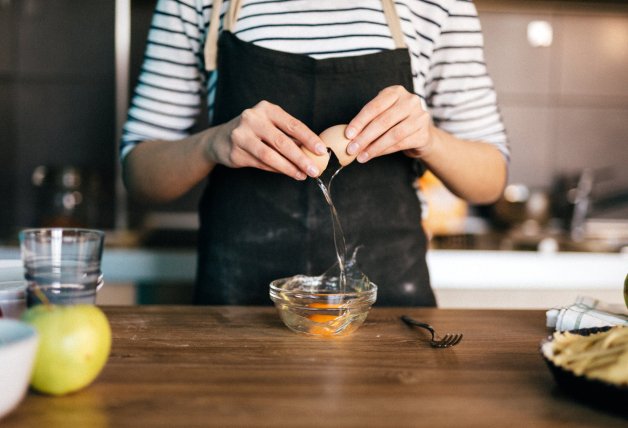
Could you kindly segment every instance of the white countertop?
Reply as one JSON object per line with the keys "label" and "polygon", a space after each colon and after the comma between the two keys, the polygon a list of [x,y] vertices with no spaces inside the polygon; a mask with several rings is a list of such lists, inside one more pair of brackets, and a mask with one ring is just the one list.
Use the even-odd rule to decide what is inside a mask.
{"label": "white countertop", "polygon": [[[545,253],[518,251],[442,250],[430,250],[428,257],[432,286],[440,308],[474,308],[543,309],[570,304],[581,294],[610,303],[623,304],[623,281],[628,271],[628,254],[610,253],[577,253],[571,252]],[[103,255],[103,272],[107,286],[100,292],[98,302],[102,304],[135,304],[137,298],[135,284],[183,283],[190,284],[194,281],[196,266],[196,250],[130,249],[106,248]],[[0,246],[0,280],[22,279],[23,271],[18,248]]]}
{"label": "white countertop", "polygon": [[[610,253],[582,253],[562,252],[546,254],[534,252],[516,251],[444,250],[432,250],[427,254],[433,289],[589,289],[593,288],[610,289],[618,287],[628,272],[628,254]],[[192,282],[195,276],[196,262],[196,252],[191,250],[128,249],[107,248],[103,255],[103,273],[108,282],[171,281]],[[11,247],[0,247],[0,265],[7,275],[7,268],[21,276],[21,266],[18,249]]]}
{"label": "white countertop", "polygon": [[435,250],[428,253],[428,263],[434,288],[509,289],[589,289],[593,288],[606,289],[614,289],[623,285],[623,280],[628,272],[628,254],[612,253],[591,253],[561,252],[546,254],[537,252],[515,251],[479,251]]}

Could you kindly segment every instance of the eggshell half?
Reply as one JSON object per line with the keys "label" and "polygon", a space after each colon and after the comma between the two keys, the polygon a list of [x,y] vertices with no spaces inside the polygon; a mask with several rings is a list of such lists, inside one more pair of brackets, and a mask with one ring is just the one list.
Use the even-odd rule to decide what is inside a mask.
{"label": "eggshell half", "polygon": [[331,148],[342,166],[345,166],[352,162],[357,157],[357,153],[353,155],[349,155],[347,152],[347,147],[350,142],[348,138],[345,137],[345,130],[348,125],[342,124],[333,126],[323,131],[320,135],[320,137],[327,147]]}
{"label": "eggshell half", "polygon": [[315,165],[319,170],[321,174],[326,169],[330,159],[329,152],[322,155],[317,154],[312,152],[304,146],[302,146],[301,149],[307,156],[311,158]]}
{"label": "eggshell half", "polygon": [[[352,162],[358,155],[348,155],[346,150],[350,140],[345,137],[345,130],[347,125],[342,124],[333,126],[323,131],[320,135],[320,137],[324,144],[333,151],[342,166],[345,166]],[[329,153],[321,155],[312,152],[304,146],[300,147],[307,156],[311,158],[321,174],[328,166],[330,159]]]}

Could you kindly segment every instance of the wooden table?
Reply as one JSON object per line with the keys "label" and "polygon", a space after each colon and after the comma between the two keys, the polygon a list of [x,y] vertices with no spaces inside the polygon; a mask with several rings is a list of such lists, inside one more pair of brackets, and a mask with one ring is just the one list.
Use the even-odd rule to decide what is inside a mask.
{"label": "wooden table", "polygon": [[[113,328],[113,349],[107,365],[95,383],[78,393],[62,397],[50,397],[30,392],[16,411],[0,422],[1,427],[119,427],[274,426],[297,427],[306,426],[441,427],[472,426],[484,427],[521,426],[531,427],[626,426],[626,419],[574,401],[558,390],[538,351],[539,342],[546,334],[543,311],[452,310],[404,308],[373,308],[366,323],[350,337],[331,339],[298,335],[284,327],[273,308],[141,306],[137,307],[104,307]],[[451,349],[433,349],[426,344],[422,332],[405,327],[398,316],[405,313],[429,322],[443,332],[464,332],[463,343]]]}

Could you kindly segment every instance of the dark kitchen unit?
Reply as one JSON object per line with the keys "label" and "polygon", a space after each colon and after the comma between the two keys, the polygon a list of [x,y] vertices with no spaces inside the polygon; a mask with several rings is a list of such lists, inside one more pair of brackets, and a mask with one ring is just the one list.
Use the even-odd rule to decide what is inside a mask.
{"label": "dark kitchen unit", "polygon": [[[19,229],[34,226],[77,226],[104,229],[142,229],[148,221],[156,229],[186,229],[184,233],[166,233],[165,239],[193,245],[195,218],[191,215],[196,209],[199,189],[171,204],[152,206],[128,199],[120,181],[117,151],[119,131],[142,61],[146,36],[156,0],[95,1],[76,2],[68,0],[0,0],[0,137],[0,243],[14,243]],[[128,42],[116,45],[122,22],[122,35]],[[149,236],[158,241],[161,237]]]}
{"label": "dark kitchen unit", "polygon": [[17,229],[28,226],[57,224],[109,228],[113,226],[115,205],[114,186],[115,171],[114,72],[114,1],[80,1],[48,0],[0,1],[0,113],[3,121],[0,127],[0,193],[2,197],[0,208],[0,239],[14,239]]}

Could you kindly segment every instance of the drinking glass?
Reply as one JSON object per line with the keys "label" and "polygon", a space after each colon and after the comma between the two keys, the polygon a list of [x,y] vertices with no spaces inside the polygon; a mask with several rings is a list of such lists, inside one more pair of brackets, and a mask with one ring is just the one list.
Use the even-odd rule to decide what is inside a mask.
{"label": "drinking glass", "polygon": [[40,228],[23,230],[19,233],[21,253],[27,284],[27,307],[42,303],[47,300],[51,303],[63,305],[74,304],[95,304],[97,290],[104,284],[101,269],[101,263],[104,240],[104,233],[98,230],[69,228]]}

